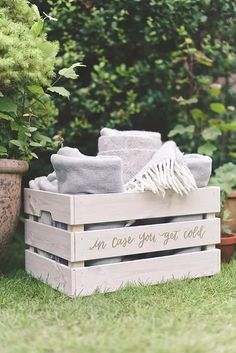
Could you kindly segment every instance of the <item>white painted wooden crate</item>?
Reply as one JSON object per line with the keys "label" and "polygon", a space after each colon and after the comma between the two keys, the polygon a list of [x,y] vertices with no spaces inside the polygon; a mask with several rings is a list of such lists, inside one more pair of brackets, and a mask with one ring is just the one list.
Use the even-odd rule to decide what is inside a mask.
{"label": "white painted wooden crate", "polygon": [[[89,195],[68,195],[25,189],[25,213],[29,216],[25,224],[25,242],[28,248],[26,252],[26,271],[51,286],[70,296],[89,295],[96,291],[105,292],[115,291],[129,284],[153,284],[172,279],[193,278],[212,275],[220,272],[220,252],[214,245],[220,242],[220,220],[214,216],[220,210],[220,190],[216,187],[208,187],[195,190],[185,197],[181,197],[174,193],[170,193],[163,198],[149,192],[141,193],[128,193]],[[146,225],[109,229],[84,231],[84,225],[96,223],[145,219],[202,214],[204,219],[200,220]],[[152,253],[165,250],[187,248],[201,246],[203,251],[166,256],[143,258],[115,263],[92,266],[86,266],[86,261],[127,255]],[[66,231],[53,226],[40,223],[41,212],[49,212],[55,224],[59,222],[66,224]],[[55,255],[53,260],[43,256],[40,250]],[[64,259],[58,263],[58,258]]]}

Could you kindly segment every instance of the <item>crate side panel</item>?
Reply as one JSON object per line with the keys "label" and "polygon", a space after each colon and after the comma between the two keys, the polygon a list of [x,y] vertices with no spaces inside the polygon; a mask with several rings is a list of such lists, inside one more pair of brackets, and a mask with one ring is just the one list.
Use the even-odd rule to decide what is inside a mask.
{"label": "crate side panel", "polygon": [[122,288],[127,285],[152,284],[156,284],[165,281],[176,279],[194,278],[214,275],[220,271],[220,252],[217,248],[213,250],[203,251],[189,254],[175,255],[158,258],[147,259],[120,263],[83,268],[76,270],[76,295],[83,296],[92,294],[97,291],[102,292],[111,292]]}
{"label": "crate side panel", "polygon": [[63,265],[44,257],[30,251],[26,249],[25,254],[25,265],[26,271],[36,278],[47,284],[53,288],[58,290],[65,294],[70,295],[68,296],[73,296],[75,292],[75,281],[74,274],[73,270],[68,267]]}
{"label": "crate side panel", "polygon": [[62,258],[70,261],[74,261],[74,233],[40,223],[29,220],[25,220],[25,242],[26,244],[48,252],[54,255],[58,256]]}
{"label": "crate side panel", "polygon": [[210,244],[216,244],[220,242],[220,219],[216,218],[215,219],[179,222],[141,226],[119,228],[93,231],[79,232],[75,232],[75,261],[86,260],[128,255],[142,253],[158,251],[207,245]]}
{"label": "crate side panel", "polygon": [[139,219],[176,216],[185,215],[209,213],[214,213],[219,211],[220,207],[220,193],[218,187],[208,187],[194,190],[188,196],[180,196],[173,192],[168,192],[164,198],[150,192],[138,193],[126,193],[91,195],[78,195],[74,196],[75,208],[75,224],[89,224],[93,223],[118,221],[134,219]]}
{"label": "crate side panel", "polygon": [[74,224],[74,207],[73,196],[69,195],[60,194],[47,192],[38,190],[25,189],[24,194],[24,209],[26,214],[28,214],[40,217],[41,211],[45,211],[51,213],[52,219],[56,221],[68,224]]}

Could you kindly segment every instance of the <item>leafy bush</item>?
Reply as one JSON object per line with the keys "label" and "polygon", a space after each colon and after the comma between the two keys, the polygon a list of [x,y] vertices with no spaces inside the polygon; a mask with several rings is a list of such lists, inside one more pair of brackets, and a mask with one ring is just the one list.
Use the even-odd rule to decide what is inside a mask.
{"label": "leafy bush", "polygon": [[[223,97],[213,97],[206,92],[212,84],[217,83],[218,77],[226,76],[226,82],[235,68],[234,54],[236,45],[235,25],[236,5],[230,0],[219,0],[215,1],[205,0],[128,0],[124,2],[117,0],[109,1],[87,0],[83,1],[71,0],[38,0],[37,2],[47,10],[51,7],[52,15],[60,21],[49,25],[53,29],[49,37],[53,39],[60,38],[63,65],[68,66],[74,61],[83,61],[88,67],[81,72],[80,80],[68,83],[68,87],[73,91],[73,98],[68,102],[59,101],[60,117],[59,128],[64,128],[66,143],[84,145],[84,150],[92,149],[91,144],[93,134],[97,134],[101,126],[158,130],[166,137],[168,131],[177,124],[181,125],[179,135],[173,136],[184,146],[184,150],[196,151],[205,142],[199,139],[204,128],[219,128],[218,123],[210,123],[209,119],[224,121],[224,116],[214,112],[209,107],[210,103],[224,102],[230,123],[234,114],[226,108],[235,103],[235,95],[227,83],[223,88]],[[199,109],[206,118],[203,127],[199,128],[199,110],[195,111],[193,120],[191,110]],[[213,153],[212,146],[206,145],[203,151]],[[223,153],[234,152],[234,145]],[[184,102],[177,101],[182,95]]]}
{"label": "leafy bush", "polygon": [[[176,78],[178,95],[172,98],[179,105],[178,123],[169,134],[169,137],[174,138],[182,145],[184,150],[190,152],[194,151],[211,156],[216,167],[220,165],[236,158],[236,114],[235,110],[236,96],[231,86],[230,81],[233,72],[236,68],[236,58],[234,50],[228,42],[220,44],[211,43],[212,39],[209,33],[203,40],[202,45],[204,52],[198,50],[194,44],[193,40],[189,37],[184,28],[181,28],[181,33],[183,40],[178,50],[172,53],[173,61],[177,64],[183,66],[176,70]],[[221,77],[221,71],[216,71],[215,67],[217,56],[220,56],[222,49],[226,57],[223,62],[226,78]]]}
{"label": "leafy bush", "polygon": [[231,214],[227,207],[226,201],[230,193],[236,186],[236,165],[230,162],[224,164],[218,168],[216,169],[215,174],[211,179],[210,181],[210,185],[218,186],[220,187],[221,195],[221,211],[220,215],[222,220],[221,225],[222,232],[227,234],[232,234],[232,230],[227,222],[231,220]]}
{"label": "leafy bush", "polygon": [[82,64],[76,63],[69,67],[60,70],[56,81],[54,72],[57,59],[58,43],[54,41],[48,41],[44,28],[45,18],[49,18],[53,20],[50,16],[46,15],[42,18],[36,5],[31,5],[25,0],[3,0],[0,5],[0,52],[1,52],[0,63],[0,157],[15,158],[19,158],[29,160],[37,156],[34,151],[35,148],[49,149],[55,147],[62,142],[60,135],[56,136],[55,141],[52,139],[57,111],[51,98],[49,93],[55,93],[65,97],[69,98],[70,92],[63,87],[56,85],[63,77],[75,80],[78,76],[74,70]]}
{"label": "leafy bush", "polygon": [[44,21],[40,16],[36,6],[30,6],[26,0],[2,0],[0,6],[0,53],[1,51],[0,61],[0,157],[30,159],[37,156],[32,150],[39,147],[49,147],[53,145],[53,141],[46,135],[42,134],[43,131],[52,129],[55,120],[54,118],[57,112],[54,105],[49,96],[44,93],[44,87],[50,86],[54,75],[54,70],[58,48],[58,43],[48,41],[46,35],[43,31]]}

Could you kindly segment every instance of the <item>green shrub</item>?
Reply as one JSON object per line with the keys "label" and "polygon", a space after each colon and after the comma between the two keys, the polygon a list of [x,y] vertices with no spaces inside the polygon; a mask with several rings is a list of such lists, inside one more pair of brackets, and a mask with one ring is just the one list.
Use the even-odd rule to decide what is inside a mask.
{"label": "green shrub", "polygon": [[57,112],[55,107],[49,96],[44,94],[44,88],[50,86],[54,75],[54,71],[58,47],[58,43],[48,41],[46,35],[43,30],[44,21],[40,16],[36,6],[32,6],[25,0],[7,0],[0,3],[0,89],[0,158],[11,158],[30,159],[36,156],[34,149],[40,147],[48,148],[54,144],[48,135],[49,130],[52,130],[55,123],[55,116]]}
{"label": "green shrub", "polygon": [[76,79],[78,76],[74,70],[82,64],[76,63],[69,67],[60,70],[56,78],[54,73],[57,60],[56,57],[58,50],[58,43],[54,41],[49,41],[45,32],[45,19],[55,20],[44,13],[44,18],[42,18],[36,5],[29,4],[27,0],[5,0],[0,3],[0,114],[0,157],[9,158],[17,158],[29,160],[37,156],[33,150],[40,148],[44,150],[54,148],[63,141],[59,134],[53,141],[52,137],[55,132],[55,116],[58,114],[53,101],[49,94],[57,94],[69,98],[70,94],[65,88],[57,85],[58,81],[63,78]]}
{"label": "green shrub", "polygon": [[[215,43],[209,33],[204,38],[202,42],[202,47],[204,51],[199,51],[193,41],[188,35],[185,29],[181,27],[182,42],[179,46],[178,50],[172,53],[173,62],[177,64],[176,75],[176,96],[171,98],[179,108],[177,116],[178,123],[169,134],[169,137],[175,138],[185,151],[190,152],[196,152],[212,156],[215,167],[234,159],[236,156],[236,114],[235,108],[236,100],[236,96],[231,86],[230,81],[233,73],[236,67],[236,58],[234,49],[228,42],[224,42],[219,46],[218,40]],[[217,58],[219,57],[225,71],[224,76],[221,76],[221,70],[217,66]],[[219,56],[224,54],[224,60]]]}
{"label": "green shrub", "polygon": [[[60,21],[50,24],[52,31],[50,35],[52,39],[60,38],[63,65],[68,66],[74,61],[83,61],[88,67],[81,72],[80,80],[68,83],[68,87],[73,91],[73,98],[67,103],[59,101],[60,113],[59,129],[64,127],[64,133],[67,144],[84,144],[84,149],[88,151],[92,149],[91,142],[101,126],[160,130],[166,138],[168,131],[178,123],[187,128],[196,123],[186,119],[186,106],[189,111],[195,108],[205,112],[214,100],[209,98],[205,106],[205,91],[198,92],[197,83],[207,75],[209,84],[216,82],[219,76],[228,77],[235,69],[234,53],[236,45],[235,21],[236,15],[236,5],[230,0],[128,0],[124,2],[117,0],[109,1],[87,0],[83,1],[73,0],[38,0],[37,2],[47,10],[51,7],[52,15]],[[199,142],[192,143],[194,137],[196,140],[200,130],[194,133],[190,127],[179,142],[185,145],[185,150],[197,151]],[[188,68],[194,63],[181,60],[181,55],[191,57],[191,51],[186,53],[187,48],[183,44],[188,37],[192,42],[186,44],[195,50],[194,78]],[[235,103],[235,95],[227,85],[224,89],[224,99],[226,107]],[[184,106],[172,99],[181,96],[185,101],[197,96],[198,101]],[[220,117],[214,113],[207,120]],[[191,137],[185,144],[186,133]],[[193,82],[197,91],[191,91]],[[203,128],[210,126],[207,121]]]}

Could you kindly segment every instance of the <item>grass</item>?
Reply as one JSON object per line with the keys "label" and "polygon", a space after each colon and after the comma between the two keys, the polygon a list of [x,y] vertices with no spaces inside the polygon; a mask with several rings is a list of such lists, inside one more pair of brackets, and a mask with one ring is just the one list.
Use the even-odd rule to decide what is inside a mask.
{"label": "grass", "polygon": [[145,286],[138,288],[131,288],[118,292],[104,295],[98,294],[90,297],[73,300],[26,275],[23,269],[23,239],[18,235],[14,240],[8,256],[8,261],[2,264],[2,272],[0,284],[0,353],[109,353],[142,353],[165,353],[169,352],[180,353],[195,353],[206,352],[222,353],[235,352],[236,348],[236,263],[235,259],[230,265],[223,266],[221,274],[213,277],[194,280],[176,281],[153,286]]}

